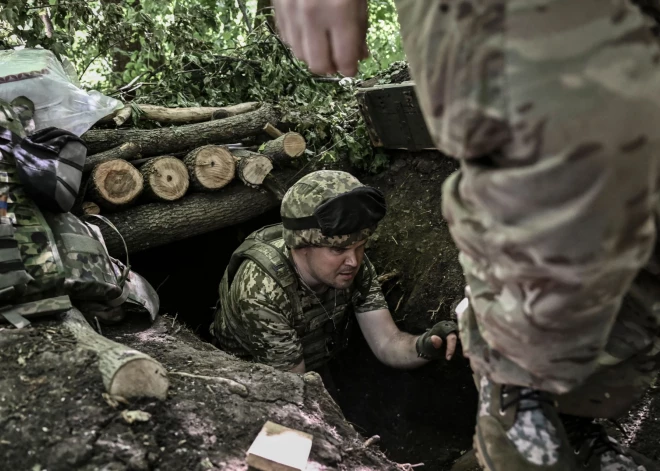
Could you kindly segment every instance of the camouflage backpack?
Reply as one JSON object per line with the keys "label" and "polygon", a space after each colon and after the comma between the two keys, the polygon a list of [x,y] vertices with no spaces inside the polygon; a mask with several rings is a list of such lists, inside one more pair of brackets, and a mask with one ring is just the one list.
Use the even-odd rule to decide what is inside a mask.
{"label": "camouflage backpack", "polygon": [[152,287],[143,279],[120,262],[109,256],[99,229],[94,225],[83,222],[72,214],[43,212],[27,194],[23,185],[17,175],[16,164],[11,151],[13,146],[26,135],[20,121],[10,104],[0,101],[0,322],[6,320],[19,327],[29,324],[28,319],[63,312],[75,305],[87,314],[94,314],[106,320],[118,320],[123,314],[116,309],[121,306],[143,310],[154,316],[158,310],[158,297]]}

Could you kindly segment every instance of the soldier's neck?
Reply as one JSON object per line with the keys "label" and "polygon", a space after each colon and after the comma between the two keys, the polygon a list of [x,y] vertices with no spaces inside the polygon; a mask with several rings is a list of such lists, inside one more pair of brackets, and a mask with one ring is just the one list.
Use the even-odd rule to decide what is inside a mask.
{"label": "soldier's neck", "polygon": [[306,287],[313,291],[314,293],[319,294],[325,293],[329,288],[329,286],[319,281],[313,276],[311,274],[308,266],[304,258],[294,250],[291,250],[291,258],[298,275]]}

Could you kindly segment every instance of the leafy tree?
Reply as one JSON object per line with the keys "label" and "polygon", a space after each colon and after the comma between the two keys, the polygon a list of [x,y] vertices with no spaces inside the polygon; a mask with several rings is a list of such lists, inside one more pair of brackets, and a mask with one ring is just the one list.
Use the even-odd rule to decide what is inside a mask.
{"label": "leafy tree", "polygon": [[[252,100],[272,101],[281,107],[287,120],[306,136],[316,161],[331,162],[344,157],[360,168],[376,170],[386,162],[384,156],[373,151],[354,99],[355,81],[347,79],[331,81],[311,75],[303,63],[296,60],[275,33],[270,0],[240,0],[219,2],[215,0],[5,0],[0,8],[0,48],[27,47],[44,47],[74,63],[82,84],[127,101],[175,106],[218,106]],[[395,8],[392,0],[370,0],[370,58],[360,65],[361,79],[379,74],[392,63],[403,59]]]}

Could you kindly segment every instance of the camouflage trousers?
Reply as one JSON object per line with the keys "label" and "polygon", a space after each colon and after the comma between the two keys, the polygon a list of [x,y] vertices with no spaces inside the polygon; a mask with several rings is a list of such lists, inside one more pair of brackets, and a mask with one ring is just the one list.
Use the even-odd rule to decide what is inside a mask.
{"label": "camouflage trousers", "polygon": [[603,417],[615,415],[629,406],[653,377],[660,350],[660,282],[645,268],[656,243],[655,211],[658,203],[660,150],[660,49],[650,30],[650,20],[626,0],[456,0],[397,0],[404,45],[428,127],[440,151],[461,161],[461,170],[447,179],[443,187],[443,212],[457,246],[470,292],[470,307],[459,319],[463,347],[475,371],[501,383],[527,386],[559,394],[564,412]]}

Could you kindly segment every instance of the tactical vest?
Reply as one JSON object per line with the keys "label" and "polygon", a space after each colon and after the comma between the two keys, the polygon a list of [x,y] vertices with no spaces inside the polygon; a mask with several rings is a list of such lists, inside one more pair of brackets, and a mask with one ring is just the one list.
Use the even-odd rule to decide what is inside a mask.
{"label": "tactical vest", "polygon": [[286,295],[292,308],[293,326],[301,340],[306,368],[310,370],[320,366],[347,346],[352,320],[352,305],[366,298],[373,274],[364,272],[367,264],[363,264],[357,275],[353,286],[362,286],[365,276],[369,277],[368,286],[360,290],[354,288],[337,292],[336,304],[334,298],[323,305],[316,304],[305,310],[298,294],[298,277],[288,255],[277,246],[282,239],[282,225],[278,224],[265,227],[249,235],[232,255],[221,282],[219,292],[219,304],[216,309],[213,330],[214,335],[220,340],[220,346],[231,351],[233,346],[238,347],[236,339],[223,336],[223,324],[229,332],[233,332],[232,319],[240,319],[240,315],[228,317],[223,315],[223,310],[234,309],[230,297],[230,287],[239,268],[246,259],[254,262],[276,282]]}
{"label": "tactical vest", "polygon": [[98,312],[128,303],[134,308],[148,311],[154,317],[158,310],[158,296],[145,280],[108,255],[100,230],[94,225],[85,223],[70,213],[44,213],[27,195],[17,175],[15,162],[7,152],[0,152],[0,205],[6,197],[6,216],[0,216],[0,322],[5,320],[19,327],[27,325],[29,319],[67,311],[74,305],[86,313],[88,306]]}

